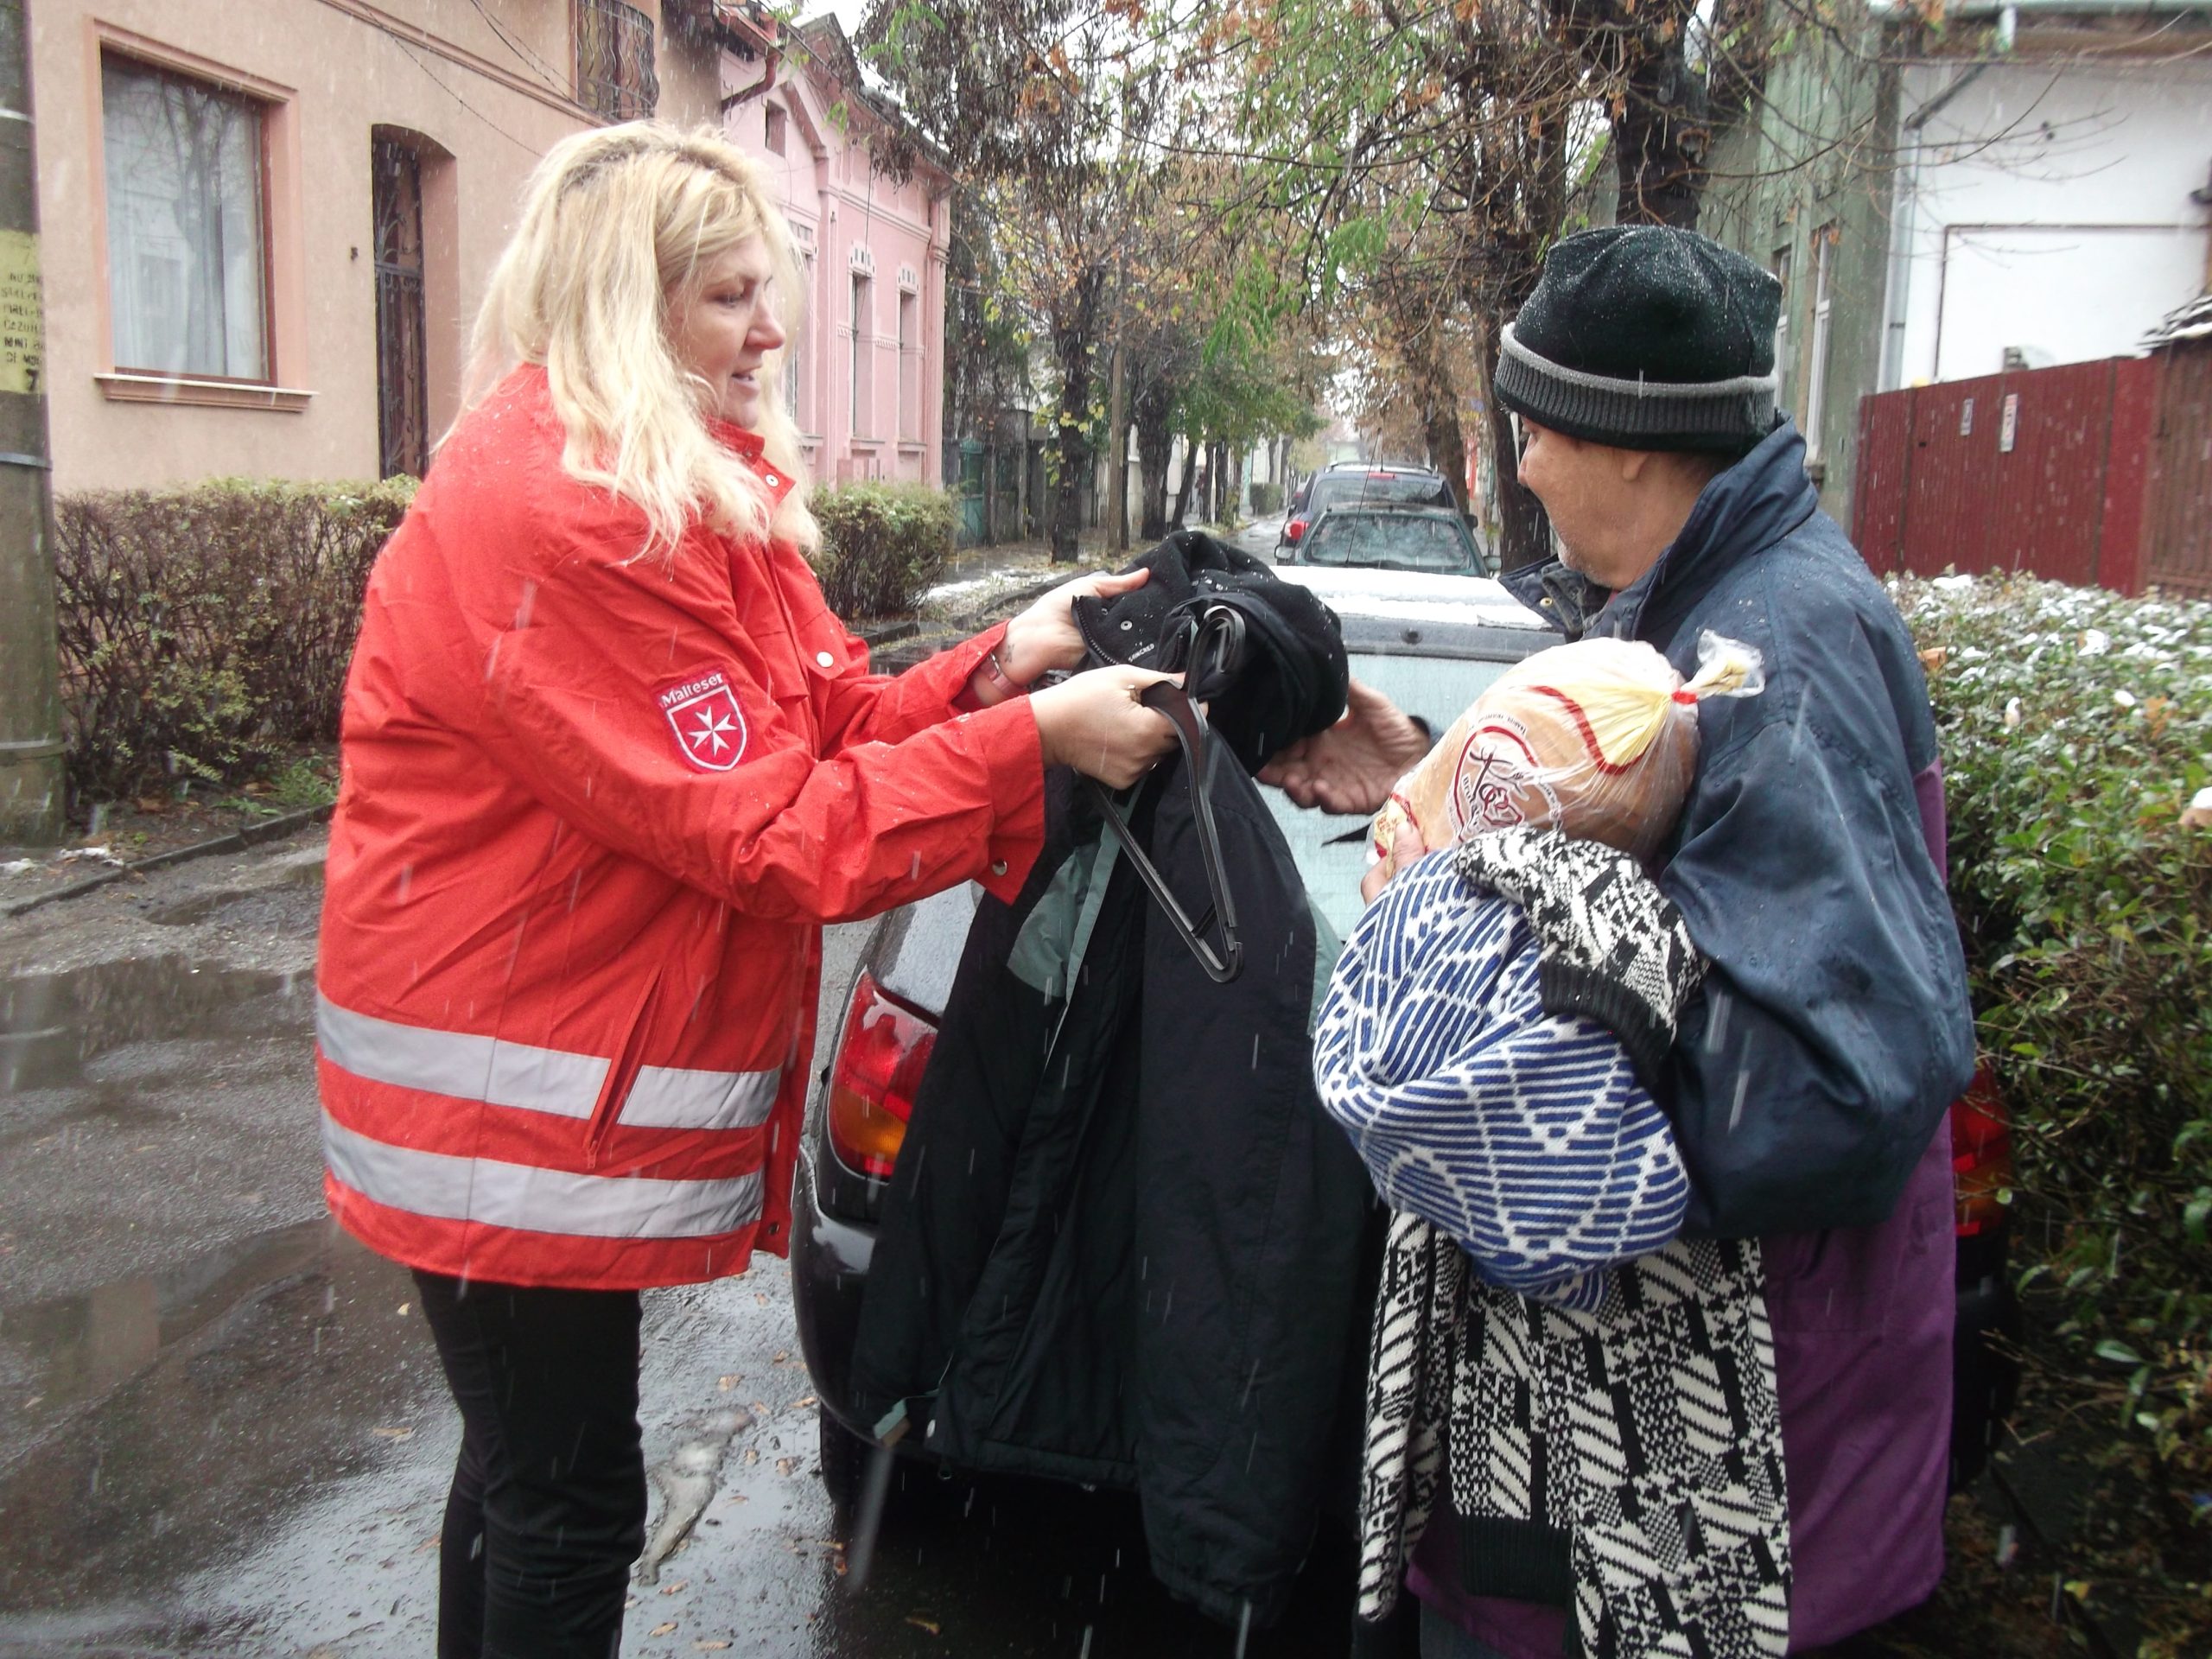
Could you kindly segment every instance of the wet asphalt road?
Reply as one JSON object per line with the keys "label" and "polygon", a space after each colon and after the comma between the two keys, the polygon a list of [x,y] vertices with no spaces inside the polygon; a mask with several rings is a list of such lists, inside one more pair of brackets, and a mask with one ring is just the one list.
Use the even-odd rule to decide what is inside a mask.
{"label": "wet asphalt road", "polygon": [[[0,924],[0,1656],[428,1655],[434,1637],[435,1538],[458,1427],[406,1275],[339,1235],[323,1217],[311,1056],[312,962],[321,853],[320,831],[249,854],[198,861]],[[633,1593],[623,1652],[901,1658],[929,1655],[1232,1655],[1239,1636],[1173,1603],[1148,1577],[1135,1505],[1126,1497],[1008,1481],[973,1484],[902,1467],[879,1528],[865,1540],[842,1529],[819,1482],[815,1422],[783,1263],[763,1256],[744,1278],[647,1296],[643,1383],[646,1457],[655,1473],[652,1559],[671,1504],[700,1510],[690,1535]],[[1281,1624],[1241,1644],[1253,1656],[1341,1654],[1349,1616],[1344,1569],[1332,1560]],[[824,1014],[840,1001],[865,928],[830,931]]]}

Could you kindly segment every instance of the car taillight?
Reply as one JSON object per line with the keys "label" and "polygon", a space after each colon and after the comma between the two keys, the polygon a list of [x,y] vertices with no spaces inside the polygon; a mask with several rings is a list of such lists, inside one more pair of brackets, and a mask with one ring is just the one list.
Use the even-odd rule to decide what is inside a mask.
{"label": "car taillight", "polygon": [[890,1000],[865,971],[855,983],[830,1082],[826,1116],[831,1147],[847,1166],[875,1179],[890,1176],[906,1134],[914,1098],[937,1035],[933,1024]]}
{"label": "car taillight", "polygon": [[1300,540],[1306,526],[1306,521],[1301,518],[1293,518],[1287,521],[1285,529],[1285,536],[1287,542],[1295,543]]}
{"label": "car taillight", "polygon": [[2013,1165],[2007,1110],[1998,1093],[1991,1072],[1980,1067],[1967,1090],[1949,1109],[1957,1212],[1957,1235],[1974,1236],[2001,1222],[2007,1211],[1999,1195],[2013,1184]]}

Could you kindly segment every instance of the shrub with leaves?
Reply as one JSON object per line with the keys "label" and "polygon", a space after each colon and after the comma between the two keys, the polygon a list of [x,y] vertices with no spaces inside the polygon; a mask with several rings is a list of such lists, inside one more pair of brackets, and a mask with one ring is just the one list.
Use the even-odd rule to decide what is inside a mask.
{"label": "shrub with leaves", "polygon": [[342,690],[371,563],[411,499],[416,481],[402,477],[375,485],[213,480],[182,489],[71,494],[56,500],[56,572],[67,766],[78,800],[126,798],[179,778],[233,782],[270,769],[296,745],[335,738]]}
{"label": "shrub with leaves", "polygon": [[1283,491],[1280,483],[1257,482],[1250,486],[1251,506],[1255,518],[1266,518],[1281,511],[1283,506]]}
{"label": "shrub with leaves", "polygon": [[823,544],[816,562],[817,572],[832,612],[847,620],[896,615],[911,612],[923,590],[944,567],[953,550],[956,522],[955,499],[943,490],[915,483],[860,482],[822,489],[812,496],[812,510],[823,530]]}
{"label": "shrub with leaves", "polygon": [[1966,945],[1982,1046],[2012,1109],[2016,1143],[2014,1260],[2056,1320],[2057,1370],[2096,1425],[2113,1430],[2107,1463],[2138,1475],[2164,1509],[2136,1518],[2126,1598],[2163,1637],[2144,1652],[2211,1652],[2212,1605],[2204,1591],[2212,1543],[2212,825],[2200,798],[2212,785],[2212,604],[2120,596],[2030,580],[1948,577],[1895,586],[1928,664],[1947,772],[1953,895]]}

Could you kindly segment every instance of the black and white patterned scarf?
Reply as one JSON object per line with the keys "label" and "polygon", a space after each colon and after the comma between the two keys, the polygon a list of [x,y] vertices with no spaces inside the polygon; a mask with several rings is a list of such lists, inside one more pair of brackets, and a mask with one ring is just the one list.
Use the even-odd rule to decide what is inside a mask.
{"label": "black and white patterned scarf", "polygon": [[1595,1313],[1555,1306],[1480,1283],[1448,1235],[1402,1211],[1390,1227],[1371,1351],[1361,1522],[1360,1615],[1370,1620],[1386,1616],[1447,1473],[1450,1499],[1459,1514],[1548,1522],[1570,1537],[1576,1631],[1590,1659],[1688,1655],[1745,1659],[1787,1652],[1790,1573],[1787,1503],[1772,1344],[1756,1241],[1681,1240],[1618,1267]]}

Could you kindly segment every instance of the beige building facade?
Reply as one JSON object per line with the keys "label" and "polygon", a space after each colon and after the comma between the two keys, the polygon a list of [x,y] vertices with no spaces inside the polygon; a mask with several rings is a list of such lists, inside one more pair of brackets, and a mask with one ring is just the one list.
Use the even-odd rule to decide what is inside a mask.
{"label": "beige building facade", "polygon": [[339,479],[419,470],[459,404],[467,326],[530,168],[553,143],[586,125],[652,111],[685,124],[716,121],[725,81],[741,83],[759,12],[719,0],[30,0],[51,454],[57,490],[158,486],[223,475]]}

